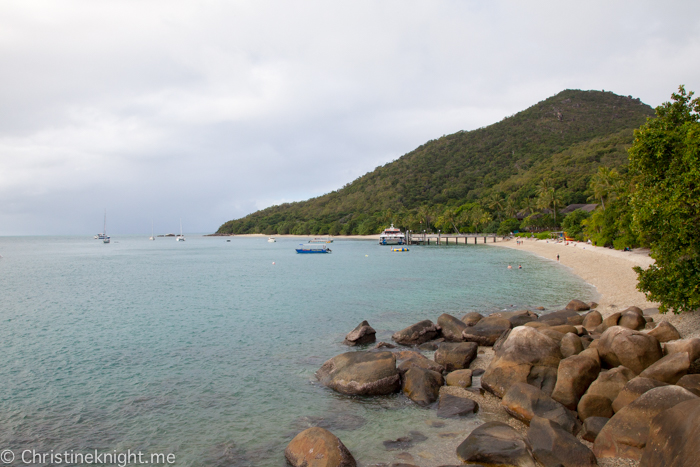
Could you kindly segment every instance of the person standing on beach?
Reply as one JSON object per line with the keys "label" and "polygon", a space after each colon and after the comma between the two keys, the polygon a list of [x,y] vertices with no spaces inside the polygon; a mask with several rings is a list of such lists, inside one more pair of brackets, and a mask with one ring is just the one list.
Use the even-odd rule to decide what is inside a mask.
{"label": "person standing on beach", "polygon": [[559,263],[559,258],[560,258],[558,253],[557,256],[557,260]]}

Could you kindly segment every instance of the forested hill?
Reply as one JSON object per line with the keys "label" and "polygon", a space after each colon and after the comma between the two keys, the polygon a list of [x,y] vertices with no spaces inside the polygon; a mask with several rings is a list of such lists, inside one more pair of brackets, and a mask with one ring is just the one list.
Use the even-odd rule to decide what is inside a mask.
{"label": "forested hill", "polygon": [[548,177],[561,198],[562,203],[585,203],[591,194],[587,192],[588,181],[601,165],[623,169],[627,162],[626,150],[633,142],[633,130],[655,114],[651,107],[630,96],[619,96],[610,92],[566,90],[497,123],[472,131],[463,131],[431,140],[395,161],[377,168],[336,191],[305,201],[274,206],[222,224],[217,233],[312,234],[365,234],[378,232],[390,221],[412,229],[422,220],[430,227],[444,209],[478,205],[493,219],[500,218],[505,202],[519,210],[530,203],[541,180]]}

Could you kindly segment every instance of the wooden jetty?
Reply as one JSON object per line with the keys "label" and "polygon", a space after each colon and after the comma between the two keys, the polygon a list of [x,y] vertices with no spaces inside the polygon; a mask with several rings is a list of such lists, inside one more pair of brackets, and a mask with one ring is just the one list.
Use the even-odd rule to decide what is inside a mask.
{"label": "wooden jetty", "polygon": [[487,243],[487,239],[493,239],[491,240],[494,244],[496,241],[497,235],[492,233],[486,234],[487,233],[454,234],[432,233],[422,233],[407,231],[406,234],[406,240],[408,245],[428,245],[432,244],[437,245],[448,245],[452,243],[456,245],[460,243],[466,245],[469,243],[478,244],[480,239],[484,239],[482,243]]}

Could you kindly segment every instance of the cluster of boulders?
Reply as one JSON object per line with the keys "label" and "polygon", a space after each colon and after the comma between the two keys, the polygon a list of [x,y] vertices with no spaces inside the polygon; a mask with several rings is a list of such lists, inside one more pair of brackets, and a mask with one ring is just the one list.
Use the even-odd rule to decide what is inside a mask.
{"label": "cluster of boulders", "polygon": [[[574,299],[565,309],[540,315],[528,310],[490,314],[468,313],[460,319],[444,313],[435,323],[426,319],[393,334],[392,341],[402,346],[417,346],[417,350],[436,350],[431,360],[418,351],[401,349],[390,343],[379,343],[372,349],[343,353],[325,362],[315,375],[322,384],[342,394],[370,396],[402,392],[415,403],[425,407],[437,401],[437,417],[465,417],[479,410],[475,401],[447,389],[451,386],[470,389],[474,371],[469,368],[481,346],[493,346],[494,356],[480,379],[480,386],[499,398],[506,412],[529,426],[525,435],[506,423],[492,421],[479,426],[457,447],[457,456],[467,464],[518,466],[597,466],[597,458],[616,457],[640,460],[642,466],[695,466],[700,458],[700,374],[689,374],[700,362],[700,339],[683,339],[675,328],[665,321],[657,324],[640,309],[632,307],[604,318],[592,305]],[[354,466],[352,456],[335,436],[319,427],[301,432],[287,448],[286,457],[292,465]],[[347,345],[375,343],[375,332],[365,320],[345,338]],[[593,443],[591,449],[578,439]]]}

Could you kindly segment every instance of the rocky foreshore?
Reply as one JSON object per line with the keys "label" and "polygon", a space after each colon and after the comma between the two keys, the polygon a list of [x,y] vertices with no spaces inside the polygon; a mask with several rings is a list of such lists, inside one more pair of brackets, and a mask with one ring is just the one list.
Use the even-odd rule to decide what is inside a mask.
{"label": "rocky foreshore", "polygon": [[[672,323],[659,320],[658,310],[633,307],[604,315],[595,309],[596,304],[573,300],[563,309],[550,313],[532,310],[493,313],[487,316],[469,312],[460,319],[444,313],[435,322],[426,319],[394,333],[391,342],[375,343],[375,331],[365,320],[347,335],[344,344],[358,348],[331,358],[315,373],[320,383],[345,395],[372,397],[400,392],[414,403],[435,411],[438,418],[471,419],[483,407],[499,414],[472,431],[456,448],[455,457],[465,466],[565,466],[623,465],[692,467],[700,457],[700,337],[684,338]],[[311,467],[356,466],[354,456],[336,436],[322,427],[313,427],[298,433],[284,453],[289,465]],[[410,467],[416,463],[374,464],[387,467]]]}

